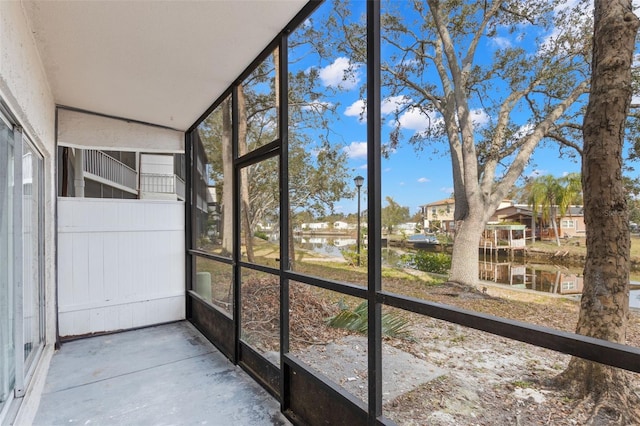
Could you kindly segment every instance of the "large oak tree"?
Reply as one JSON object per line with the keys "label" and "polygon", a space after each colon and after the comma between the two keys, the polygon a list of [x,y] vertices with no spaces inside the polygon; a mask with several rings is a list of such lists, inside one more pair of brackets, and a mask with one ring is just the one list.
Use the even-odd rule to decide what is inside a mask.
{"label": "large oak tree", "polygon": [[[396,105],[393,122],[395,126],[388,139],[389,154],[406,134],[402,119],[405,113],[431,120],[429,127],[410,136],[409,141],[421,150],[441,140],[446,144],[453,177],[456,229],[450,280],[469,285],[477,284],[478,245],[484,226],[524,171],[535,149],[543,141],[559,141],[566,145],[580,150],[579,111],[588,90],[589,39],[590,19],[583,14],[586,1],[570,6],[562,2],[505,0],[462,2],[458,0],[415,0],[408,2],[384,2],[382,21],[382,76],[385,101]],[[354,35],[362,33],[361,25],[346,24],[351,13],[349,3],[336,1],[334,5],[339,17],[327,25],[332,34],[346,34],[335,43],[338,52],[349,55],[355,63],[364,61],[366,49],[362,39]]]}

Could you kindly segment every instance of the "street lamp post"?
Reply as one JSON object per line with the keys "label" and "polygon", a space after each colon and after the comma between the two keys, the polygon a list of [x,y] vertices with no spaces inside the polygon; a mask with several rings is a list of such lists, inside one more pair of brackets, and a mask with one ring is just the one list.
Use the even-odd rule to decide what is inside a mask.
{"label": "street lamp post", "polygon": [[360,266],[360,256],[361,238],[361,234],[360,227],[361,229],[360,216],[360,191],[364,181],[364,177],[360,176],[355,176],[354,181],[358,191],[357,208],[357,266]]}

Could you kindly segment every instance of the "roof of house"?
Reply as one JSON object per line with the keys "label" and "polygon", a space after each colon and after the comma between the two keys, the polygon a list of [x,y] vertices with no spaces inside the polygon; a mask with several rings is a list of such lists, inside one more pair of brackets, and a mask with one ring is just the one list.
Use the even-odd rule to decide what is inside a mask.
{"label": "roof of house", "polygon": [[582,206],[570,206],[567,210],[564,216],[564,217],[571,216],[583,216],[584,214],[584,207]]}
{"label": "roof of house", "polygon": [[532,210],[531,206],[519,205],[509,205],[511,206],[506,206],[502,208],[497,209],[494,215],[507,214],[505,213],[510,212],[510,214],[514,214],[518,213],[531,215],[532,214]]}
{"label": "roof of house", "polygon": [[421,206],[422,207],[427,207],[443,205],[451,205],[455,204],[455,200],[452,198],[446,198],[448,199],[444,199],[432,202]]}
{"label": "roof of house", "polygon": [[491,230],[522,230],[526,229],[526,225],[518,224],[487,224],[484,229]]}

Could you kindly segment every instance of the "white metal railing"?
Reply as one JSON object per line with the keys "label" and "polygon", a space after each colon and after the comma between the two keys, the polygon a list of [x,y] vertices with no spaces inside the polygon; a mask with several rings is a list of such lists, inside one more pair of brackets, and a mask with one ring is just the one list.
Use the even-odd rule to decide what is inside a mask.
{"label": "white metal railing", "polygon": [[526,240],[524,239],[515,239],[511,241],[511,246],[515,248],[521,248],[526,247]]}
{"label": "white metal railing", "polygon": [[140,188],[142,192],[163,193],[171,194],[176,193],[175,175],[171,174],[161,174],[141,173],[140,178]]}
{"label": "white metal railing", "polygon": [[173,174],[161,174],[141,173],[140,178],[140,187],[142,192],[170,194],[176,194],[178,198],[184,200],[186,191],[184,180]]}
{"label": "white metal railing", "polygon": [[136,191],[137,187],[137,172],[123,163],[109,156],[103,152],[98,150],[83,150],[84,162],[84,171],[98,177],[131,189]]}
{"label": "white metal railing", "polygon": [[176,188],[176,193],[178,198],[182,200],[185,200],[186,192],[186,188],[185,181],[177,175],[173,175],[175,176]]}
{"label": "white metal railing", "polygon": [[196,206],[198,209],[204,212],[208,212],[208,207],[206,199],[203,198],[199,195],[197,195]]}
{"label": "white metal railing", "polygon": [[196,164],[196,168],[197,170],[199,175],[203,175],[204,173],[205,167],[204,163],[201,158],[197,158]]}

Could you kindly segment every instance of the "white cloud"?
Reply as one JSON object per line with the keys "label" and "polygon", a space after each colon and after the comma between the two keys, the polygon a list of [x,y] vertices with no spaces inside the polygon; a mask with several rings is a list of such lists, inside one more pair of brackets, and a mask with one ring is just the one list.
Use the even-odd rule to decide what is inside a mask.
{"label": "white cloud", "polygon": [[431,181],[428,178],[422,177],[417,180],[420,183],[426,183]]}
{"label": "white cloud", "polygon": [[[410,98],[403,95],[385,98],[381,103],[381,114],[386,115],[391,114],[411,102]],[[347,107],[344,114],[347,116],[358,117],[361,122],[366,122],[367,107],[364,100],[361,99],[354,102],[354,103]]]}
{"label": "white cloud", "polygon": [[357,86],[360,81],[360,77],[358,71],[358,65],[353,65],[347,57],[339,57],[331,64],[319,70],[319,76],[324,86],[333,87],[345,90],[350,90]]}
{"label": "white cloud", "polygon": [[389,168],[386,168],[382,171],[385,172],[389,172],[393,169]]}
{"label": "white cloud", "polygon": [[539,49],[539,53],[542,54],[548,51],[551,51],[556,43],[558,38],[562,35],[560,28],[554,27],[548,35],[544,39],[541,44]]}
{"label": "white cloud", "polygon": [[366,106],[365,101],[361,99],[354,102],[354,103],[347,107],[344,113],[347,116],[354,117],[358,117],[359,121],[366,122]]}
{"label": "white cloud", "polygon": [[417,133],[424,133],[431,127],[437,125],[438,121],[422,111],[418,108],[411,107],[398,118],[398,122],[401,128],[415,131]]}
{"label": "white cloud", "polygon": [[[565,35],[562,33],[572,33],[578,37],[582,26],[592,20],[594,15],[594,5],[593,1],[584,2],[583,0],[567,0],[557,2],[554,8],[555,19],[563,21],[566,19],[566,14],[571,13],[574,8],[579,9],[579,17],[580,21],[577,23],[574,22],[572,26],[563,28],[555,25],[548,34],[544,38],[539,49],[539,53],[544,53],[548,51],[552,51],[557,44],[559,39]],[[563,51],[568,52],[572,50],[573,44],[565,42],[560,47],[556,54],[562,55]]]}
{"label": "white cloud", "polygon": [[471,117],[472,121],[473,122],[475,127],[481,127],[488,123],[489,123],[490,119],[489,115],[481,108],[477,109],[475,109],[470,112]]}
{"label": "white cloud", "polygon": [[399,186],[405,186],[405,182],[401,182],[400,181]]}
{"label": "white cloud", "polygon": [[366,170],[368,167],[366,163],[358,167],[358,169]]}
{"label": "white cloud", "polygon": [[349,158],[366,158],[367,154],[367,142],[353,142],[348,146],[343,148]]}
{"label": "white cloud", "polygon": [[513,138],[515,140],[517,140],[529,135],[534,131],[535,127],[532,123],[528,123],[523,125],[514,133]]}
{"label": "white cloud", "polygon": [[496,47],[501,49],[508,48],[512,46],[512,42],[508,38],[497,36],[494,37],[490,39],[490,43]]}
{"label": "white cloud", "polygon": [[452,187],[444,187],[440,188],[440,191],[449,195],[453,194],[454,190],[454,188]]}
{"label": "white cloud", "polygon": [[[397,122],[402,129],[411,130],[415,131],[416,134],[426,135],[429,130],[441,126],[443,121],[442,118],[433,113],[425,112],[419,108],[415,107],[410,107],[398,118]],[[473,123],[476,128],[482,127],[490,122],[490,116],[481,108],[470,110],[470,116]]]}
{"label": "white cloud", "polygon": [[386,115],[392,113],[396,111],[403,106],[411,102],[411,99],[406,96],[403,95],[399,96],[395,96],[386,98],[382,101],[381,106],[381,111],[382,115]]}
{"label": "white cloud", "polygon": [[415,108],[411,108],[401,115],[398,120],[401,127],[407,129],[418,131],[422,131],[427,129],[430,123],[430,118],[426,115],[422,113],[419,109]]}
{"label": "white cloud", "polygon": [[[558,2],[557,3],[554,7],[554,12],[557,13],[561,12],[565,10],[570,9],[576,6],[580,3],[581,3],[581,0],[567,0],[563,2],[562,1]],[[588,11],[593,15],[593,2],[589,2],[589,7]]]}

